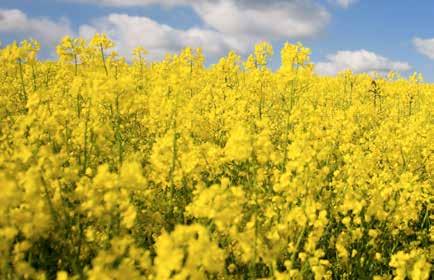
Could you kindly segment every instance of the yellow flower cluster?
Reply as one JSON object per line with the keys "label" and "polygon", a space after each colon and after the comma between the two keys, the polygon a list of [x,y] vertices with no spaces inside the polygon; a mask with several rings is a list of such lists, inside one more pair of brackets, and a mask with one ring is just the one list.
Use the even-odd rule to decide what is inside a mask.
{"label": "yellow flower cluster", "polygon": [[205,66],[201,51],[188,48],[161,61],[151,62],[146,59],[147,51],[141,47],[135,49],[130,60],[120,57],[113,49],[115,45],[105,34],[98,34],[91,40],[65,37],[56,49],[59,59],[55,61],[38,61],[39,44],[34,40],[3,46],[0,53],[0,279],[340,279],[432,279],[434,255],[434,172],[433,85],[424,82],[418,73],[406,79],[392,72],[388,77],[343,72],[334,77],[316,77],[309,50],[300,44],[286,43],[281,52],[282,66],[274,71],[267,67],[274,49],[266,42],[258,44],[244,63],[233,51],[213,65]]}

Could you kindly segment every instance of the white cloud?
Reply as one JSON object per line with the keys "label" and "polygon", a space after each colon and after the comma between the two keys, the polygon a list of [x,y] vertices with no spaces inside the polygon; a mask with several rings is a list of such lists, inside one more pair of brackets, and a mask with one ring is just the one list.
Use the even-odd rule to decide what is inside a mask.
{"label": "white cloud", "polygon": [[248,40],[252,42],[265,39],[267,40],[308,37],[317,35],[326,26],[330,19],[330,16],[326,9],[312,0],[273,0],[269,1],[255,0],[66,0],[69,1],[114,6],[144,6],[155,4],[170,7],[182,5],[190,5],[202,20],[205,25],[227,36],[241,36],[240,40]]}
{"label": "white cloud", "polygon": [[150,51],[151,59],[157,59],[162,58],[167,52],[176,52],[186,46],[195,47],[201,47],[206,55],[214,57],[222,55],[230,49],[242,51],[247,47],[239,43],[235,39],[228,37],[210,29],[192,28],[186,30],[176,29],[167,25],[161,24],[145,17],[130,16],[126,14],[118,14],[114,13],[96,20],[91,25],[82,25],[79,31],[80,35],[86,38],[91,38],[95,32],[104,32],[117,43],[119,53],[125,56],[129,56],[134,48],[141,45]]}
{"label": "white cloud", "polygon": [[330,0],[328,1],[333,2],[343,8],[347,8],[352,5],[356,3],[357,2],[359,1],[357,0]]}
{"label": "white cloud", "polygon": [[116,13],[95,20],[90,24],[81,26],[79,34],[89,38],[96,32],[105,32],[119,44],[119,52],[123,55],[128,55],[135,46],[141,45],[149,49],[154,58],[159,58],[168,52],[176,52],[186,46],[201,47],[206,55],[214,58],[223,54],[231,49],[243,54],[248,53],[253,45],[259,41],[266,40],[270,41],[280,39],[299,38],[313,36],[320,32],[328,22],[330,16],[324,8],[309,0],[295,0],[291,1],[275,0],[268,2],[257,0],[164,0],[160,1],[151,0],[68,0],[116,6],[146,5],[157,4],[165,6],[190,5],[203,21],[203,27],[192,27],[185,30],[172,27],[155,21],[143,16],[132,16]]}
{"label": "white cloud", "polygon": [[0,32],[5,33],[9,33],[20,34],[26,37],[32,37],[40,41],[45,44],[55,44],[63,36],[73,34],[69,22],[65,19],[60,19],[59,21],[55,21],[45,18],[35,18],[29,17],[21,11],[16,9],[0,9]]}
{"label": "white cloud", "polygon": [[407,71],[411,69],[411,66],[406,62],[398,61],[394,61],[372,52],[361,49],[363,50],[351,51],[339,51],[332,55],[327,56],[327,61],[317,63],[315,69],[318,74],[325,75],[334,75],[341,71],[349,69],[356,73],[368,73],[377,72],[383,74],[392,70],[397,71]]}
{"label": "white cloud", "polygon": [[[159,23],[144,16],[130,16],[126,14],[113,13],[103,17],[94,19],[89,23],[79,27],[78,34],[90,37],[96,32],[105,32],[118,43],[119,52],[123,55],[129,55],[134,47],[141,45],[150,50],[150,54],[157,58],[161,57],[168,52],[176,52],[186,46],[201,47],[208,56],[217,57],[232,49],[242,54],[248,53],[254,44],[262,40],[281,40],[314,36],[320,32],[329,21],[330,16],[326,10],[312,0],[274,0],[267,2],[259,0],[63,0],[66,1],[115,6],[144,6],[154,4],[169,7],[184,5],[190,6],[202,20],[201,26],[192,27],[185,30]],[[28,16],[20,10],[0,10],[0,32],[8,32],[16,34],[21,34],[21,38],[33,37],[39,40],[46,46],[55,44],[63,35],[74,35],[67,20],[63,19],[56,21],[45,18],[33,18]]]}
{"label": "white cloud", "polygon": [[174,6],[191,4],[200,2],[200,0],[65,0],[63,1],[70,2],[89,3],[108,6],[115,6],[119,7],[126,6],[144,6],[148,5],[157,4],[165,6]]}
{"label": "white cloud", "polygon": [[255,0],[251,1],[244,0],[240,1],[229,0],[225,1],[202,1],[192,6],[205,23],[221,33],[236,36],[254,41],[263,40],[310,37],[319,33],[329,21],[330,16],[326,10],[313,2],[305,0],[281,1],[267,1],[269,2]]}
{"label": "white cloud", "polygon": [[428,39],[415,38],[414,40],[413,38],[413,44],[418,52],[428,57],[429,58],[434,60],[434,38]]}

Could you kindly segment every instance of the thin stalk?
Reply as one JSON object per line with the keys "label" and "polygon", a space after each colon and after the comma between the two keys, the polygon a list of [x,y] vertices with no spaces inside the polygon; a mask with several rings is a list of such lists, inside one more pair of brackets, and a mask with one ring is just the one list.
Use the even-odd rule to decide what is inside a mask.
{"label": "thin stalk", "polygon": [[290,101],[290,107],[288,108],[287,109],[285,129],[284,156],[282,168],[282,171],[284,171],[286,167],[286,163],[288,159],[288,151],[289,137],[288,137],[290,122],[290,116],[292,112],[295,100],[294,101],[295,87],[298,70],[298,66],[295,70],[296,70],[295,76],[291,82]]}
{"label": "thin stalk", "polygon": [[294,264],[295,260],[295,259],[297,255],[298,250],[301,244],[302,239],[305,234],[306,230],[306,226],[304,226],[302,231],[300,233],[297,239],[297,241],[295,247],[295,252],[292,254],[291,259],[291,264]]}
{"label": "thin stalk", "polygon": [[177,150],[177,141],[176,122],[176,117],[173,122],[174,124],[174,133],[172,142],[173,148],[172,158],[171,165],[169,172],[170,187],[171,195],[172,196],[173,196],[174,182],[174,173],[176,168]]}
{"label": "thin stalk", "polygon": [[108,69],[106,63],[104,52],[104,49],[101,43],[100,46],[100,50],[103,63],[104,68],[106,75],[107,77],[108,75]]}
{"label": "thin stalk", "polygon": [[123,151],[122,138],[122,134],[120,129],[120,125],[121,119],[120,119],[119,100],[119,94],[117,94],[115,103],[116,109],[116,115],[115,119],[116,123],[115,132],[116,141],[118,146],[118,162],[119,170],[121,166],[123,161]]}
{"label": "thin stalk", "polygon": [[82,173],[84,174],[86,171],[88,164],[89,159],[88,148],[88,126],[90,115],[90,110],[91,106],[89,106],[89,108],[87,116],[85,120],[84,136],[83,143],[84,141],[83,154],[83,166]]}
{"label": "thin stalk", "polygon": [[35,67],[36,66],[32,65],[32,71],[33,87],[33,91],[36,91],[37,89],[36,76],[36,72]]}
{"label": "thin stalk", "polygon": [[27,95],[25,87],[24,78],[22,62],[21,58],[19,58],[18,61],[20,77],[22,91],[23,99],[26,100],[27,100]]}
{"label": "thin stalk", "polygon": [[259,117],[261,121],[262,119],[262,111],[264,100],[263,84],[261,80],[260,90],[260,94],[259,111]]}
{"label": "thin stalk", "polygon": [[143,77],[143,65],[141,53],[139,53],[140,68],[140,78],[142,81]]}
{"label": "thin stalk", "polygon": [[79,75],[78,74],[78,60],[77,55],[74,51],[74,60],[75,76]]}

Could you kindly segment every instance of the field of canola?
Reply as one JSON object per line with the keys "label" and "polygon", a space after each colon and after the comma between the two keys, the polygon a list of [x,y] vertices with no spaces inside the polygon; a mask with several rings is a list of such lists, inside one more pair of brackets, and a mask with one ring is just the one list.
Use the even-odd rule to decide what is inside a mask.
{"label": "field of canola", "polygon": [[430,279],[433,275],[434,248],[433,115],[434,85],[423,82],[419,74],[406,79],[392,73],[385,77],[344,72],[335,77],[317,77],[309,58],[310,50],[299,44],[285,44],[281,52],[282,65],[274,72],[266,66],[273,51],[268,43],[259,43],[245,62],[232,52],[207,68],[201,51],[188,48],[159,62],[147,62],[144,48],[135,48],[132,60],[128,61],[113,52],[114,43],[104,35],[97,35],[90,41],[65,37],[57,48],[58,61],[41,61],[36,58],[40,46],[35,40],[3,46],[0,53],[0,279],[180,279]]}

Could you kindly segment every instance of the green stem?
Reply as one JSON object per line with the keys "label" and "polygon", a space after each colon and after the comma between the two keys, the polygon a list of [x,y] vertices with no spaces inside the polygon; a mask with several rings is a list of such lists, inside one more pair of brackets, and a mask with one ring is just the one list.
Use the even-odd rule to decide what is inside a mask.
{"label": "green stem", "polygon": [[122,133],[120,127],[121,120],[120,116],[119,103],[119,94],[117,94],[115,103],[116,109],[116,115],[115,119],[116,123],[115,132],[116,141],[118,146],[118,167],[120,170],[123,160],[123,150],[122,137]]}
{"label": "green stem", "polygon": [[17,60],[19,61],[18,62],[20,75],[21,84],[23,97],[24,100],[27,100],[27,95],[24,82],[24,78],[22,62],[21,58]]}
{"label": "green stem", "polygon": [[74,62],[75,72],[75,76],[79,75],[78,74],[78,60],[77,55],[78,54],[74,53]]}
{"label": "green stem", "polygon": [[295,247],[295,251],[291,257],[291,264],[293,265],[295,261],[296,256],[301,243],[303,237],[306,231],[306,226],[304,226],[302,231],[300,233],[297,239],[297,241]]}
{"label": "green stem", "polygon": [[108,75],[108,69],[106,63],[104,52],[104,49],[101,43],[100,46],[100,50],[103,63],[104,68],[106,75],[107,77]]}
{"label": "green stem", "polygon": [[36,91],[37,89],[36,77],[36,73],[34,65],[32,65],[32,71],[33,87],[33,91]]}
{"label": "green stem", "polygon": [[176,123],[176,119],[174,119],[173,124],[174,122],[174,126],[173,145],[173,151],[171,165],[169,173],[170,187],[171,195],[173,195],[174,190],[174,173],[176,168],[177,150],[177,140]]}

